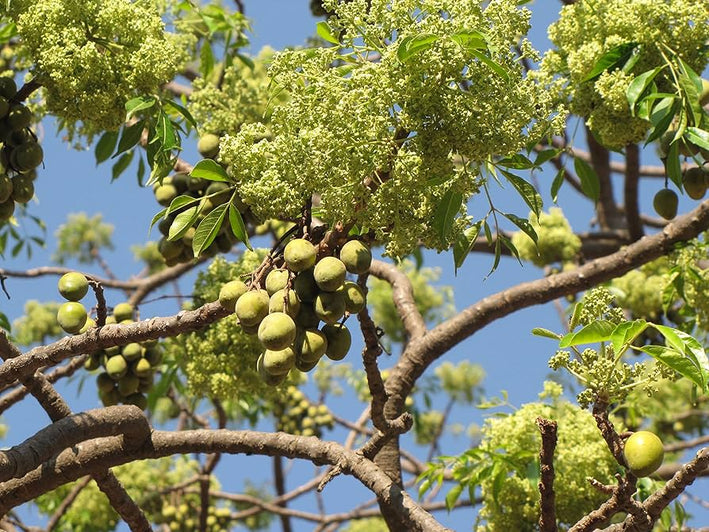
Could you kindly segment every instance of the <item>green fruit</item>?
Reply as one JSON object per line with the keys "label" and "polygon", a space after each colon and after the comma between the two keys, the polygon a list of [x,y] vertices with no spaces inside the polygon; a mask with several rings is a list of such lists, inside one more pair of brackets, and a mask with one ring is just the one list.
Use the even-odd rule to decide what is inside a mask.
{"label": "green fruit", "polygon": [[114,380],[110,377],[108,373],[102,373],[97,376],[96,382],[99,392],[107,393],[114,389],[115,385]]}
{"label": "green fruit", "polygon": [[13,189],[13,184],[12,180],[8,175],[3,173],[4,174],[0,174],[0,203],[7,201],[11,197]]}
{"label": "green fruit", "polygon": [[161,238],[158,244],[158,251],[166,261],[180,257],[182,253],[184,248],[184,244],[180,240],[176,241],[171,241],[166,238]]}
{"label": "green fruit", "polygon": [[12,98],[17,92],[17,87],[14,79],[9,77],[4,76],[0,78],[0,95],[5,98],[8,99]]}
{"label": "green fruit", "polygon": [[157,202],[161,205],[167,207],[178,194],[177,189],[173,185],[169,184],[163,184],[156,189],[154,193]]}
{"label": "green fruit", "polygon": [[221,287],[219,294],[219,301],[222,307],[232,312],[235,311],[237,300],[249,290],[246,284],[239,280],[234,280],[226,283]]}
{"label": "green fruit", "polygon": [[346,269],[344,263],[340,260],[334,257],[325,257],[318,262],[315,266],[313,274],[316,283],[321,290],[329,292],[334,292],[343,285],[346,275]]}
{"label": "green fruit", "polygon": [[340,259],[345,265],[348,272],[355,274],[363,274],[369,271],[372,259],[370,248],[360,241],[356,240],[350,240],[343,245],[340,252]]}
{"label": "green fruit", "polygon": [[282,350],[266,350],[263,354],[262,364],[265,371],[272,375],[282,375],[291,370],[294,366],[296,358],[296,353],[290,346]]}
{"label": "green fruit", "polygon": [[0,203],[0,222],[4,222],[10,219],[14,212],[15,206],[15,202],[11,199],[7,200],[7,201]]}
{"label": "green fruit", "polygon": [[87,278],[82,274],[78,272],[70,272],[63,275],[58,282],[58,289],[61,295],[66,299],[70,301],[78,301],[84,297],[88,292],[89,284]]}
{"label": "green fruit", "polygon": [[296,328],[295,323],[291,317],[282,312],[275,312],[264,317],[259,326],[258,333],[258,337],[263,346],[269,350],[282,350],[291,345],[295,339],[296,333]]}
{"label": "green fruit", "polygon": [[57,320],[62,329],[68,333],[75,334],[79,332],[86,322],[87,318],[88,318],[86,310],[82,304],[75,302],[68,302],[61,305],[58,310],[57,316]]}
{"label": "green fruit", "polygon": [[105,368],[108,375],[114,380],[118,380],[126,374],[128,369],[128,365],[125,359],[120,355],[116,355],[109,358],[106,362]]}
{"label": "green fruit", "polygon": [[210,181],[206,180],[196,177],[190,176],[188,182],[187,181],[188,190],[192,192],[198,192],[204,190],[209,185]]}
{"label": "green fruit", "polygon": [[23,129],[29,126],[32,120],[32,114],[28,107],[21,104],[12,105],[4,120],[9,127],[13,130],[18,130]]}
{"label": "green fruit", "polygon": [[268,293],[264,290],[258,290],[254,291],[250,291],[244,294],[238,299],[235,307],[235,311],[238,317],[240,322],[248,327],[257,325],[268,315],[269,300]]}
{"label": "green fruit", "polygon": [[83,327],[80,329],[79,334],[82,334],[86,332],[90,329],[96,327],[96,323],[93,319],[89,317],[86,321]]}
{"label": "green fruit", "polygon": [[122,348],[122,356],[127,360],[125,361],[131,362],[142,358],[144,351],[144,349],[141,344],[133,342],[126,345]]}
{"label": "green fruit", "polygon": [[678,196],[673,190],[665,188],[658,191],[653,200],[653,205],[656,212],[662,217],[668,220],[672,219],[676,216],[678,207]]}
{"label": "green fruit", "polygon": [[302,372],[306,373],[310,371],[317,366],[320,359],[313,360],[311,361],[307,361],[300,356],[296,356],[295,368]]}
{"label": "green fruit", "polygon": [[320,291],[314,278],[314,269],[308,269],[299,273],[295,278],[293,285],[294,290],[302,302],[313,302]]}
{"label": "green fruit", "polygon": [[320,322],[320,318],[316,314],[312,304],[305,305],[301,305],[298,314],[295,319],[297,325],[301,328],[306,329],[317,328]]}
{"label": "green fruit", "polygon": [[214,206],[220,205],[227,202],[231,198],[232,192],[230,185],[224,182],[212,182],[207,188],[205,192],[205,196],[209,196],[213,194],[215,195],[209,199]]}
{"label": "green fruit", "polygon": [[115,306],[113,310],[113,315],[115,318],[117,323],[120,323],[126,320],[132,320],[134,310],[132,305],[126,302],[122,302]]}
{"label": "green fruit", "polygon": [[334,323],[343,317],[346,309],[345,299],[343,292],[321,292],[316,298],[313,307],[317,316],[325,323]]}
{"label": "green fruit", "polygon": [[126,397],[124,401],[125,404],[135,405],[142,410],[146,409],[148,405],[147,397],[140,393],[135,393]]}
{"label": "green fruit", "polygon": [[139,358],[132,367],[132,371],[137,377],[144,378],[150,377],[152,374],[152,367],[149,361],[145,358]]}
{"label": "green fruit", "polygon": [[18,203],[28,203],[34,196],[34,185],[32,179],[23,175],[18,175],[12,178],[13,191],[12,192],[11,199]]}
{"label": "green fruit", "polygon": [[284,382],[288,374],[289,373],[278,374],[280,375],[274,375],[265,370],[263,362],[264,358],[264,354],[261,354],[257,361],[257,371],[261,379],[267,384],[271,386],[276,386]]}
{"label": "green fruit", "polygon": [[280,270],[278,269],[274,269],[269,272],[265,281],[265,288],[270,296],[271,296],[278,291],[284,289],[287,285],[290,273],[285,269]]}
{"label": "green fruit", "polygon": [[122,397],[126,397],[137,392],[139,387],[140,381],[138,377],[129,373],[128,373],[122,377],[118,380],[117,387],[119,393]]}
{"label": "green fruit", "polygon": [[639,431],[631,435],[626,441],[624,447],[624,456],[627,464],[630,470],[635,476],[640,477],[648,476],[658,469],[662,463],[664,456],[664,452],[662,441],[654,433],[647,431]]}
{"label": "green fruit", "polygon": [[[294,319],[297,316],[301,306],[300,301],[297,295],[293,290],[289,290],[287,297],[285,290],[281,289],[271,296],[269,302],[269,313],[280,312],[284,312]],[[288,304],[286,310],[285,306],[286,296]]]}
{"label": "green fruit", "polygon": [[351,334],[345,325],[335,323],[337,324],[327,324],[323,326],[322,331],[327,339],[327,346],[326,355],[331,359],[337,361],[342,360],[347,354],[351,345]]}
{"label": "green fruit", "polygon": [[101,365],[101,360],[102,352],[92,353],[86,360],[84,364],[84,368],[88,371],[94,371],[98,369]]}
{"label": "green fruit", "polygon": [[220,141],[219,136],[209,133],[200,137],[197,147],[198,151],[202,157],[209,158],[215,158],[219,151],[219,143]]}
{"label": "green fruit", "polygon": [[41,146],[36,142],[32,141],[23,143],[16,147],[11,154],[11,159],[14,161],[16,169],[21,172],[27,172],[39,166],[43,160],[43,151]]}
{"label": "green fruit", "polygon": [[343,288],[343,292],[345,300],[346,311],[352,314],[356,314],[364,308],[366,303],[366,296],[363,289],[356,283],[349,281],[345,281]]}
{"label": "green fruit", "polygon": [[316,329],[306,329],[298,335],[295,343],[296,351],[302,360],[306,362],[318,361],[326,352],[328,343],[327,338],[324,333]]}
{"label": "green fruit", "polygon": [[707,184],[706,180],[707,174],[701,167],[694,167],[686,170],[683,175],[682,182],[685,190],[690,198],[697,200],[701,199],[705,196],[707,189]]}
{"label": "green fruit", "polygon": [[172,179],[171,183],[175,188],[179,194],[185,193],[188,189],[188,185],[190,177],[189,174],[183,172],[179,172],[172,175]]}
{"label": "green fruit", "polygon": [[146,348],[144,355],[145,360],[147,360],[152,367],[157,367],[161,363],[162,359],[162,350],[156,346]]}
{"label": "green fruit", "polygon": [[709,80],[705,79],[702,79],[702,90],[699,97],[699,101],[701,106],[709,105]]}
{"label": "green fruit", "polygon": [[99,397],[103,405],[107,407],[109,406],[113,406],[117,405],[121,398],[116,388],[114,388],[107,392],[99,392]]}
{"label": "green fruit", "polygon": [[317,248],[311,243],[303,239],[294,239],[287,244],[284,250],[284,259],[288,268],[292,271],[297,272],[301,272],[310,268],[315,265],[317,253]]}
{"label": "green fruit", "polygon": [[0,96],[0,118],[2,118],[6,116],[9,110],[10,106],[10,104],[7,98]]}

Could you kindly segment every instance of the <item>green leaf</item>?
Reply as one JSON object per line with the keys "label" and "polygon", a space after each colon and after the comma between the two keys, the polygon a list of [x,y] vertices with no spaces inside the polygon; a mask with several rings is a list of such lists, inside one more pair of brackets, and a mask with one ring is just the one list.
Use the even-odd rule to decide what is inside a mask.
{"label": "green leaf", "polygon": [[94,151],[97,165],[109,159],[111,156],[116,146],[118,139],[118,131],[106,131],[101,137],[97,143]]}
{"label": "green leaf", "polygon": [[637,319],[639,320],[630,321],[621,323],[616,327],[611,336],[611,340],[615,353],[618,354],[627,349],[629,344],[630,344],[649,326],[645,320]]}
{"label": "green leaf", "polygon": [[701,367],[705,370],[709,370],[709,361],[701,344],[694,338],[683,331],[667,326],[656,324],[652,324],[665,338],[666,344],[672,347],[678,351],[692,356]]}
{"label": "green leaf", "polygon": [[6,330],[6,331],[11,332],[11,325],[7,317],[4,313],[0,312],[0,327],[1,327]]}
{"label": "green leaf", "polygon": [[558,193],[564,181],[565,172],[565,168],[560,168],[557,172],[552,183],[550,194],[551,192],[552,201],[557,204]]}
{"label": "green leaf", "polygon": [[664,67],[657,67],[652,70],[643,73],[638,76],[631,82],[626,91],[626,96],[632,113],[634,114],[635,106],[640,97],[646,90],[652,82],[655,77]]}
{"label": "green leaf", "polygon": [[533,240],[536,245],[538,238],[536,231],[528,220],[509,213],[500,213],[505,217],[513,223]]}
{"label": "green leaf", "polygon": [[623,66],[631,56],[638,44],[634,42],[629,42],[618,45],[612,48],[598,59],[591,70],[582,80],[582,82],[590,81],[598,77],[604,72],[608,70],[614,70]]}
{"label": "green leaf", "polygon": [[471,48],[470,53],[480,61],[487,65],[492,70],[505,81],[509,81],[509,74],[507,70],[498,63],[494,61],[488,56],[483,52]]}
{"label": "green leaf", "polygon": [[692,360],[684,354],[668,347],[650,345],[639,348],[639,350],[647,354],[657,360],[665,364],[693,382],[704,391],[706,390],[706,380],[705,373],[696,362]]}
{"label": "green leaf", "polygon": [[472,30],[470,31],[463,31],[452,34],[450,38],[465,50],[478,50],[482,51],[487,50],[488,45],[484,35],[478,31]]}
{"label": "green leaf", "polygon": [[127,168],[130,164],[133,158],[135,152],[132,149],[130,152],[124,153],[112,167],[112,181],[116,180]]}
{"label": "green leaf", "polygon": [[593,168],[585,161],[579,158],[574,158],[574,167],[577,174],[580,179],[583,193],[595,202],[598,202],[600,191],[600,184],[598,176]]}
{"label": "green leaf", "polygon": [[174,198],[171,202],[169,206],[166,210],[167,215],[171,214],[179,210],[185,206],[191,204],[198,202],[202,199],[200,198],[195,198],[191,196],[187,195],[181,195]]}
{"label": "green leaf", "polygon": [[645,145],[661,137],[669,128],[680,105],[674,96],[669,96],[662,99],[654,106],[650,116],[650,122],[654,125],[645,143]]}
{"label": "green leaf", "polygon": [[153,217],[150,224],[148,234],[150,234],[150,232],[153,226],[159,221],[164,218],[167,213],[167,208],[164,208],[156,214]]}
{"label": "green leaf", "polygon": [[695,127],[687,127],[685,134],[686,140],[697,146],[702,149],[709,150],[709,132],[699,128]]}
{"label": "green leaf", "polygon": [[156,102],[156,98],[152,96],[139,96],[130,100],[126,102],[125,107],[127,112],[125,120],[127,121],[133,116],[140,111],[146,109],[150,108],[154,106]]}
{"label": "green leaf", "polygon": [[682,191],[682,174],[679,156],[679,142],[673,142],[670,146],[668,154],[665,160],[666,176]]}
{"label": "green leaf", "polygon": [[213,242],[223,223],[227,210],[228,204],[221,204],[209,213],[200,223],[195,232],[192,245],[194,256],[197,257]]}
{"label": "green leaf", "polygon": [[171,120],[169,116],[164,111],[160,110],[155,128],[155,137],[150,142],[158,142],[162,150],[169,151],[180,147],[180,143]]}
{"label": "green leaf", "polygon": [[196,164],[190,174],[192,176],[212,181],[229,182],[230,180],[223,167],[211,159],[203,159]]}
{"label": "green leaf", "polygon": [[236,206],[232,202],[229,205],[229,221],[231,230],[235,237],[245,244],[249,250],[253,250],[249,240],[248,234],[242,217]]}
{"label": "green leaf", "polygon": [[541,197],[532,185],[519,176],[504,170],[500,170],[501,172],[513,186],[522,197],[525,202],[538,217],[543,206],[542,198]]}
{"label": "green leaf", "polygon": [[196,129],[197,127],[196,121],[189,111],[188,109],[172,100],[166,100],[163,104],[164,108],[168,108],[173,110],[184,118],[192,127]]}
{"label": "green leaf", "polygon": [[508,157],[502,159],[497,162],[498,165],[503,166],[507,168],[520,169],[530,169],[535,167],[535,163],[522,154],[515,154],[515,155]]}
{"label": "green leaf", "polygon": [[215,58],[212,49],[211,45],[207,39],[203,40],[199,55],[200,59],[199,72],[203,78],[208,78],[214,68],[215,62]]}
{"label": "green leaf", "polygon": [[561,340],[562,336],[549,330],[542,328],[535,328],[531,331],[534,336],[544,337],[556,340]]}
{"label": "green leaf", "polygon": [[193,226],[199,214],[200,206],[194,206],[178,214],[173,221],[169,229],[167,240],[174,241],[180,239],[186,232],[189,228]]}
{"label": "green leaf", "polygon": [[330,25],[325,21],[321,21],[317,23],[316,28],[317,35],[326,41],[332,44],[336,45],[340,44],[339,40]]}
{"label": "green leaf", "polygon": [[429,49],[439,38],[437,35],[429,34],[423,34],[406,37],[402,40],[397,50],[397,57],[402,63],[407,61],[417,54]]}
{"label": "green leaf", "polygon": [[538,167],[552,159],[558,156],[563,150],[553,148],[551,149],[547,149],[540,151],[537,155],[535,160],[533,164],[536,167]]}
{"label": "green leaf", "polygon": [[587,325],[575,333],[571,332],[567,334],[560,340],[559,347],[564,348],[577,345],[588,344],[608,341],[611,337],[616,326],[612,322],[605,320],[598,320]]}
{"label": "green leaf", "polygon": [[124,126],[121,135],[116,151],[113,156],[114,158],[133,147],[139,142],[146,124],[143,121],[139,121],[130,126]]}
{"label": "green leaf", "polygon": [[454,258],[455,272],[461,267],[466,259],[469,255],[478,237],[481,225],[480,220],[472,226],[463,231],[454,244],[453,255]]}
{"label": "green leaf", "polygon": [[447,494],[445,500],[446,507],[449,512],[453,509],[461,494],[464,488],[463,484],[455,484]]}
{"label": "green leaf", "polygon": [[461,207],[463,198],[462,194],[449,188],[441,199],[435,209],[432,222],[432,226],[442,242],[446,242],[452,230],[453,222]]}

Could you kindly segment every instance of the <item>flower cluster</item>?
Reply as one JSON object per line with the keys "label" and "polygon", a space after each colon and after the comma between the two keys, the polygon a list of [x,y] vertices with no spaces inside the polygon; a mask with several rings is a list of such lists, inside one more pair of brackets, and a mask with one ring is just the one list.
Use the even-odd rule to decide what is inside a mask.
{"label": "flower cluster", "polygon": [[566,263],[572,261],[577,255],[581,248],[581,240],[572,230],[568,222],[560,208],[551,208],[548,213],[541,213],[538,218],[534,213],[530,213],[530,222],[534,228],[538,238],[536,245],[530,237],[521,231],[514,233],[512,237],[512,243],[517,248],[520,258],[533,262],[537,266],[542,266],[556,262]]}

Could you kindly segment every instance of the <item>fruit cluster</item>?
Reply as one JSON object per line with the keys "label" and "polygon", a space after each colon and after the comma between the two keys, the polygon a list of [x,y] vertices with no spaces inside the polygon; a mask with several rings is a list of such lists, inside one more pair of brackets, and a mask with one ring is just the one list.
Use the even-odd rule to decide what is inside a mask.
{"label": "fruit cluster", "polygon": [[[690,198],[696,200],[700,200],[704,198],[709,184],[709,170],[702,166],[689,168],[684,171],[682,177],[682,184],[685,191]],[[658,215],[668,220],[673,219],[677,214],[679,199],[677,193],[668,188],[664,188],[657,192],[653,199],[653,206]]]}
{"label": "fruit cluster", "polygon": [[339,257],[329,256],[317,260],[317,246],[304,239],[293,239],[286,245],[283,254],[285,268],[271,270],[265,278],[264,288],[251,290],[240,280],[230,281],[223,286],[219,295],[220,302],[227,309],[235,312],[244,331],[250,334],[256,334],[265,350],[257,361],[257,370],[264,382],[273,386],[282,383],[293,366],[304,373],[313,369],[324,354],[333,360],[342,360],[351,346],[351,332],[340,321],[345,315],[358,313],[366,304],[364,291],[359,285],[346,279],[346,273],[363,274],[369,270],[372,258],[370,249],[359,240],[350,240],[340,248]]}
{"label": "fruit cluster", "polygon": [[82,274],[78,272],[69,272],[62,276],[58,282],[58,289],[60,293],[67,301],[60,306],[57,313],[57,320],[62,329],[69,334],[79,334],[93,325],[93,320],[89,319],[86,309],[79,301],[87,294],[89,286],[87,278]]}
{"label": "fruit cluster", "polygon": [[[162,351],[155,340],[138,343],[130,343],[122,347],[115,346],[91,354],[85,364],[85,369],[92,371],[102,367],[104,371],[97,376],[97,385],[99,396],[104,406],[111,406],[121,403],[135,405],[142,409],[147,408],[147,399],[145,395],[153,386],[154,370],[160,363],[162,358]],[[114,307],[113,314],[107,318],[106,323],[133,323],[133,307],[127,303],[120,303]]]}
{"label": "fruit cluster", "polygon": [[[165,505],[162,510],[161,519],[157,520],[161,524],[166,524],[171,532],[191,532],[200,528],[199,511],[199,507],[184,502],[178,505]],[[227,508],[217,508],[213,506],[208,506],[208,515],[206,520],[207,526],[205,530],[209,532],[220,532],[224,530],[228,530],[231,522],[231,511]]]}
{"label": "fruit cluster", "polygon": [[289,386],[286,390],[286,394],[275,405],[273,411],[276,418],[276,426],[277,430],[296,435],[322,437],[322,428],[332,428],[334,424],[333,417],[326,405],[313,405],[296,386]]}
{"label": "fruit cluster", "polygon": [[35,169],[43,162],[43,151],[34,134],[29,128],[32,118],[32,112],[21,103],[12,101],[17,92],[17,87],[13,79],[8,77],[0,77],[0,139],[1,143],[0,158],[0,222],[4,222],[10,219],[14,213],[16,203],[28,203],[34,195],[34,186],[33,182],[37,175]]}

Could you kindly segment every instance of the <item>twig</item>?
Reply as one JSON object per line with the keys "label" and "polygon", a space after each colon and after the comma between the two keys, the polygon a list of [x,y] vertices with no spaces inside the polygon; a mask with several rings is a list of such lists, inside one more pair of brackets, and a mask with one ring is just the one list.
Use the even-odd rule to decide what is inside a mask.
{"label": "twig", "polygon": [[643,227],[638,204],[638,188],[639,178],[640,156],[639,149],[637,144],[631,143],[626,146],[626,168],[624,188],[624,196],[625,216],[629,235],[631,241],[639,240],[644,234]]}
{"label": "twig", "polygon": [[81,492],[90,482],[92,480],[90,476],[87,476],[82,479],[73,487],[71,491],[62,501],[52,515],[46,526],[46,532],[51,532],[56,527],[60,520],[76,499]]}

